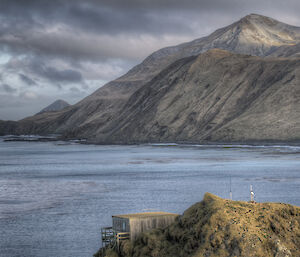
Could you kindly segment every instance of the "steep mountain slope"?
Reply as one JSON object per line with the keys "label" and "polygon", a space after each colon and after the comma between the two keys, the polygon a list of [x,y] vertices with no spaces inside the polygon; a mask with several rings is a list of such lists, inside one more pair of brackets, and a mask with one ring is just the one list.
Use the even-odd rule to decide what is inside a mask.
{"label": "steep mountain slope", "polygon": [[51,104],[44,108],[38,113],[36,114],[41,114],[45,112],[53,112],[62,110],[67,107],[71,105],[70,104],[63,100],[59,99],[60,100],[57,100]]}
{"label": "steep mountain slope", "polygon": [[214,49],[195,57],[188,57],[180,60],[171,65],[152,80],[133,94],[128,101],[116,120],[105,130],[94,130],[87,125],[74,134],[91,135],[101,142],[117,142],[122,143],[145,142],[187,141],[192,142],[215,141],[262,141],[267,140],[278,141],[282,140],[289,141],[300,140],[300,59],[291,59],[265,58],[234,54],[224,50]]}
{"label": "steep mountain slope", "polygon": [[300,56],[300,43],[299,43],[295,45],[286,45],[278,47],[277,49],[272,52],[269,56],[276,57],[284,57],[295,58],[299,58]]}
{"label": "steep mountain slope", "polygon": [[42,114],[27,118],[15,124],[15,126],[9,126],[9,130],[3,125],[2,133],[64,133],[68,136],[82,136],[92,138],[97,135],[99,139],[104,135],[108,133],[119,118],[120,111],[122,111],[128,100],[137,90],[145,85],[164,69],[174,62],[183,58],[197,55],[213,48],[218,48],[227,50],[238,53],[262,56],[268,56],[282,46],[292,46],[300,42],[300,28],[285,24],[261,15],[251,14],[232,24],[216,31],[209,36],[176,46],[164,48],[154,53],[147,58],[139,65],[135,67],[122,77],[109,83],[78,103],[59,112],[55,113]]}
{"label": "steep mountain slope", "polygon": [[[207,193],[204,197],[203,201],[192,206],[170,226],[164,229],[151,231],[143,234],[134,242],[124,241],[119,255],[112,251],[107,251],[106,257],[120,256],[125,257],[154,257],[158,256],[163,257],[201,257],[205,256],[216,257],[230,256],[253,257],[300,257],[300,208],[288,204],[272,203],[253,203],[225,200],[211,194]],[[100,257],[102,252],[100,252],[94,256]]]}

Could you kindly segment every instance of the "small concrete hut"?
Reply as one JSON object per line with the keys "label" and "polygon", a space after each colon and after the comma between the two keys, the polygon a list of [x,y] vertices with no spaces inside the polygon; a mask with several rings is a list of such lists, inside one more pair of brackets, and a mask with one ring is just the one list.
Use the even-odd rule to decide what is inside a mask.
{"label": "small concrete hut", "polygon": [[123,233],[125,232],[130,234],[130,240],[135,240],[140,233],[153,229],[158,228],[162,228],[166,227],[172,223],[178,215],[178,214],[169,213],[165,212],[147,212],[143,213],[129,214],[122,215],[118,215],[112,216],[112,228],[115,233]]}

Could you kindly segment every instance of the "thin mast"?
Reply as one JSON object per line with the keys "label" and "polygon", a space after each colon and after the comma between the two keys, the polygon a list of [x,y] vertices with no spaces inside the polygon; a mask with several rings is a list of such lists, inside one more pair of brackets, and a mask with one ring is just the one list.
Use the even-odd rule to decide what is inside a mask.
{"label": "thin mast", "polygon": [[230,177],[230,200],[232,200],[232,193],[231,180],[231,175]]}

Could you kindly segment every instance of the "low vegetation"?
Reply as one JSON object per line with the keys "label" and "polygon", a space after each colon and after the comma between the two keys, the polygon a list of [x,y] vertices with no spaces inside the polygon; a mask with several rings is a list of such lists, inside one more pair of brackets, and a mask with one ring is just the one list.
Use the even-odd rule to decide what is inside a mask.
{"label": "low vegetation", "polygon": [[279,257],[300,256],[300,208],[291,205],[279,203],[251,203],[238,201],[224,200],[207,192],[202,202],[197,203],[185,211],[183,215],[178,217],[174,223],[168,227],[164,229],[153,230],[143,234],[134,242],[126,241],[122,244],[119,253],[112,249],[106,251],[106,254],[102,255],[100,250],[95,256],[99,257],[103,256],[110,257],[179,257],[188,256],[199,257],[230,256],[265,257],[270,256]]}

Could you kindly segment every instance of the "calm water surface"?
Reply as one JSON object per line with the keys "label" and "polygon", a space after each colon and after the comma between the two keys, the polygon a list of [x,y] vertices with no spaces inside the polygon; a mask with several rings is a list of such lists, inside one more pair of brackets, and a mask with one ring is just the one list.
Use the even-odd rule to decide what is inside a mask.
{"label": "calm water surface", "polygon": [[100,246],[100,227],[111,225],[111,215],[117,214],[159,210],[180,213],[194,203],[201,200],[205,192],[211,192],[222,197],[228,197],[230,176],[232,180],[233,199],[249,200],[249,184],[253,185],[257,201],[274,201],[291,203],[300,206],[300,147],[234,147],[212,146],[169,146],[163,145],[147,146],[103,146],[68,144],[61,142],[40,143],[36,142],[3,142],[0,138],[0,257],[79,257],[92,256]]}

